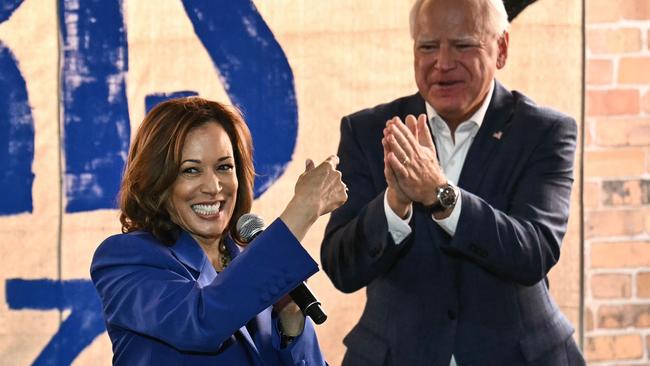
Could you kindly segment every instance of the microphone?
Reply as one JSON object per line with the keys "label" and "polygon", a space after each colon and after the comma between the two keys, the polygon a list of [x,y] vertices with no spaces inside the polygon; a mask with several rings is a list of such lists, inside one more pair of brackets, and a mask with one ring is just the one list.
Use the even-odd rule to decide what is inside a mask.
{"label": "microphone", "polygon": [[[322,324],[328,318],[321,307],[321,303],[317,301],[315,297],[303,281],[296,288],[289,292],[290,297],[298,306],[304,315],[309,317],[317,324]],[[264,230],[265,226],[262,218],[254,214],[248,213],[241,216],[238,221],[236,227],[241,239],[246,243],[250,242]]]}

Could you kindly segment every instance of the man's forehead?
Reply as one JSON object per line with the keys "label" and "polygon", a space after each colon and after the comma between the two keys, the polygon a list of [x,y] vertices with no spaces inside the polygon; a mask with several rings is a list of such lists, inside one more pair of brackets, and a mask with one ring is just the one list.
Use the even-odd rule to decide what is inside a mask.
{"label": "man's forehead", "polygon": [[475,37],[485,33],[487,24],[488,23],[485,12],[480,9],[476,1],[446,0],[435,0],[427,2],[420,7],[416,22],[416,28],[419,28],[420,32],[454,34]]}
{"label": "man's forehead", "polygon": [[421,41],[479,41],[483,38],[480,34],[476,33],[470,34],[438,34],[431,32],[420,31],[416,37],[416,40]]}

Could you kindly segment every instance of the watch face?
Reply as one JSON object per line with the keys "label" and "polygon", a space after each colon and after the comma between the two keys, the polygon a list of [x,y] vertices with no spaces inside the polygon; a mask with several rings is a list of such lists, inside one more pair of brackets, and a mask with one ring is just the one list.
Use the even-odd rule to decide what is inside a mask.
{"label": "watch face", "polygon": [[441,204],[446,208],[447,208],[455,204],[456,200],[456,192],[452,186],[448,185],[443,188],[438,196],[439,199]]}

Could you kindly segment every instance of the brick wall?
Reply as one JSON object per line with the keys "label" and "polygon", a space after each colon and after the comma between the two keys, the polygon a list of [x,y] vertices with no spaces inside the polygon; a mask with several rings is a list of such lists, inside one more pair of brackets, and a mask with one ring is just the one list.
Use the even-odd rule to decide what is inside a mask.
{"label": "brick wall", "polygon": [[650,365],[650,0],[585,0],[586,24],[586,88],[584,176],[583,196],[584,210],[585,268],[585,354],[590,365]]}

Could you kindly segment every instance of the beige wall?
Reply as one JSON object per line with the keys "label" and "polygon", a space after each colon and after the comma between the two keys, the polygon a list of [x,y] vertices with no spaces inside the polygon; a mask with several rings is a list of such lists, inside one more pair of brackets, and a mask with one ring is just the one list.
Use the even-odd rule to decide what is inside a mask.
{"label": "beige wall", "polygon": [[[285,52],[294,74],[299,116],[298,140],[292,162],[287,171],[254,205],[253,209],[269,221],[278,215],[290,197],[295,180],[302,170],[307,156],[320,161],[337,150],[339,121],[343,115],[414,92],[411,47],[407,21],[411,0],[334,0],[322,1],[276,0],[254,2]],[[58,328],[61,314],[57,311],[10,310],[6,304],[4,286],[7,278],[87,279],[90,258],[96,246],[104,237],[118,231],[117,211],[107,210],[61,215],[61,208],[57,90],[57,25],[55,2],[46,0],[26,0],[10,19],[0,25],[0,39],[14,51],[27,82],[35,120],[36,152],[33,168],[36,178],[33,191],[34,213],[0,217],[0,365],[29,365]],[[195,36],[178,0],[126,0],[124,4],[129,46],[128,96],[132,127],[136,128],[144,113],[143,97],[154,91],[195,90],[205,97],[227,101],[226,95],[208,56]],[[508,65],[497,77],[509,87],[524,92],[541,104],[554,107],[581,121],[582,93],[581,2],[577,0],[539,0],[518,17],[512,24]],[[363,290],[348,296],[336,291],[322,272],[310,279],[310,285],[323,303],[331,318],[318,329],[320,341],[331,365],[339,365],[344,351],[342,338],[357,320],[365,300]],[[581,184],[577,173],[570,227],[559,264],[551,273],[551,290],[565,312],[578,328],[580,315],[580,214],[578,201]],[[111,355],[109,338],[103,333],[75,361],[76,365],[108,364]],[[313,256],[319,261],[319,245],[327,218],[321,218],[306,238],[305,245]]]}

